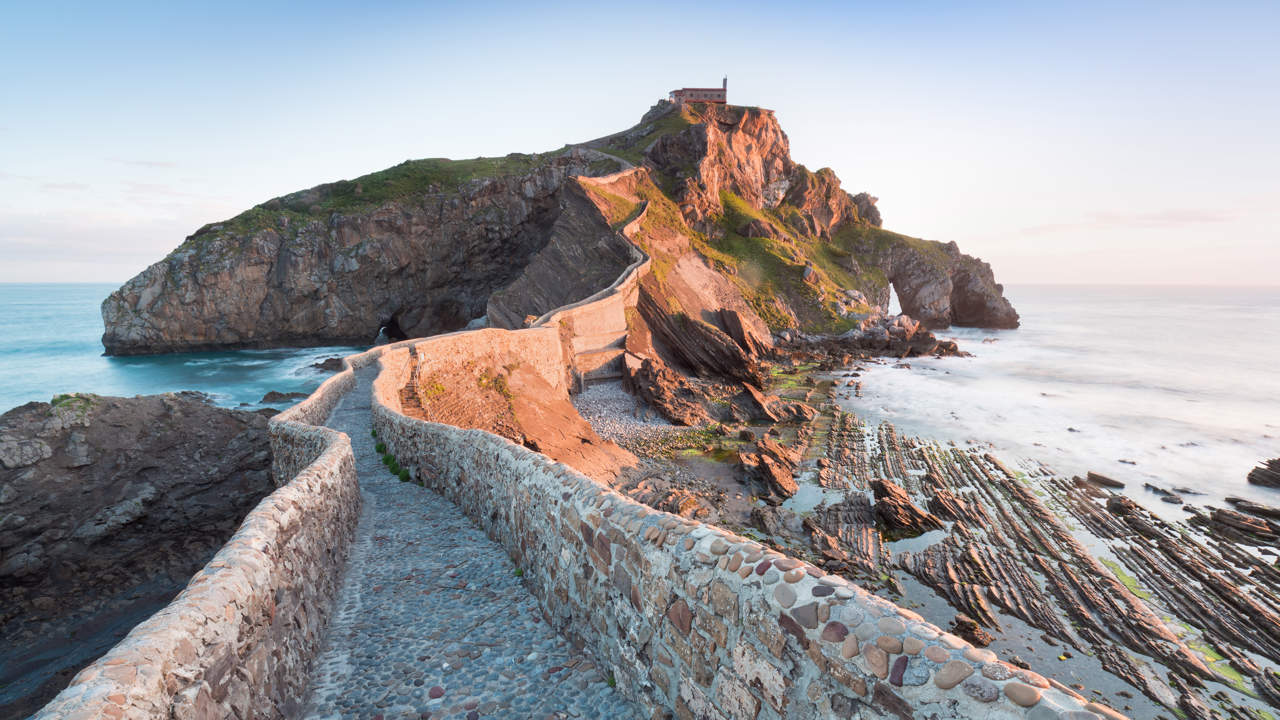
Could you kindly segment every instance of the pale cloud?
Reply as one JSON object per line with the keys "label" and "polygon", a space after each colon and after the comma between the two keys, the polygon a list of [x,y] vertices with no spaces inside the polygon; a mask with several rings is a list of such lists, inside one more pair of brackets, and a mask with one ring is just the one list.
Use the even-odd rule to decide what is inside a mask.
{"label": "pale cloud", "polygon": [[1119,229],[1173,229],[1191,226],[1227,223],[1237,219],[1237,215],[1225,211],[1200,209],[1166,209],[1152,212],[1095,212],[1086,214],[1078,220],[1066,222],[1050,223],[1026,227],[1017,231],[1018,235],[1027,236],[1047,235],[1069,232],[1112,230]]}
{"label": "pale cloud", "polygon": [[90,186],[84,183],[74,182],[48,182],[41,185],[42,189],[52,191],[81,191],[89,189]]}
{"label": "pale cloud", "polygon": [[111,161],[120,164],[155,169],[173,169],[178,167],[177,163],[167,161],[163,161],[140,159],[132,159],[112,158]]}

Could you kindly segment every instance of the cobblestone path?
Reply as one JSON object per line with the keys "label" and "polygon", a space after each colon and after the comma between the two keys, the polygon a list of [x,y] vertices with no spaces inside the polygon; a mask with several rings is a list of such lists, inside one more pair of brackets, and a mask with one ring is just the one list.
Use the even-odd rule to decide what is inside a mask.
{"label": "cobblestone path", "polygon": [[510,558],[448,500],[414,484],[398,482],[380,462],[370,430],[370,384],[377,368],[367,368],[357,374],[359,382],[335,410],[328,424],[352,438],[364,506],[339,597],[327,633],[326,646],[317,660],[305,716],[315,718],[640,718],[642,713],[611,686],[606,675],[544,622],[536,603],[524,587]]}

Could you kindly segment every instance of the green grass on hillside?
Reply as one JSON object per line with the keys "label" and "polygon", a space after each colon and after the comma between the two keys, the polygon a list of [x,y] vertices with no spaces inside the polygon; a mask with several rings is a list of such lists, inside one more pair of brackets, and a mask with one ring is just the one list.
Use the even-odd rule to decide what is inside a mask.
{"label": "green grass on hillside", "polygon": [[290,194],[258,205],[225,222],[207,225],[195,234],[200,235],[214,229],[244,234],[272,227],[280,228],[324,217],[333,212],[352,212],[376,207],[386,202],[432,191],[453,191],[469,181],[486,177],[496,177],[526,174],[549,161],[561,151],[537,154],[514,153],[503,157],[476,158],[465,160],[434,158],[406,161],[398,165],[350,180],[343,180]]}
{"label": "green grass on hillside", "polygon": [[636,165],[643,163],[643,153],[654,141],[663,136],[679,132],[700,121],[689,109],[681,111],[671,111],[651,123],[638,125],[597,145],[597,149],[624,159]]}

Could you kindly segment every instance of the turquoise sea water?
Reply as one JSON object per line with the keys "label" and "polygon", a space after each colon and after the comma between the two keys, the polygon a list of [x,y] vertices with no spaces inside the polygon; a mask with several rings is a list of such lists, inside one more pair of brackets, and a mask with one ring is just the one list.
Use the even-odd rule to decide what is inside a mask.
{"label": "turquoise sea water", "polygon": [[[1233,493],[1280,505],[1280,492],[1246,486],[1244,476],[1257,461],[1280,455],[1280,288],[1012,286],[1006,291],[1023,317],[1023,327],[1015,331],[947,330],[973,358],[913,359],[909,370],[876,364],[864,377],[864,398],[846,401],[849,409],[872,420],[889,419],[905,432],[947,441],[983,443],[1007,457],[1033,457],[1071,475],[1097,470],[1130,483],[1130,494],[1142,497],[1142,483],[1190,487],[1216,500]],[[364,348],[278,349],[118,358],[102,356],[100,302],[116,286],[105,284],[0,284],[0,410],[74,391],[126,396],[180,390],[202,390],[223,406],[256,405],[268,390],[310,392],[326,376],[310,366],[322,358],[348,354]],[[1178,514],[1177,508],[1157,502],[1159,510]]]}
{"label": "turquoise sea water", "polygon": [[123,358],[102,356],[100,302],[118,286],[111,284],[0,284],[0,413],[29,401],[48,401],[55,395],[68,392],[90,392],[102,395],[128,396],[190,389],[208,393],[219,405],[236,406],[245,403],[256,407],[266,391],[311,392],[327,375],[310,366],[324,358],[349,354],[365,348],[332,347],[176,354]]}

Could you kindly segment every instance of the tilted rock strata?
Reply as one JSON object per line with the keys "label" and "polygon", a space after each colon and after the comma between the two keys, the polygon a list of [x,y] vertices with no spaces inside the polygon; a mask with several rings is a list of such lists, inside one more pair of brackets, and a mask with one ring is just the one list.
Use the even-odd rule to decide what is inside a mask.
{"label": "tilted rock strata", "polygon": [[0,665],[18,669],[5,674],[0,692],[0,715],[26,716],[57,693],[76,670],[117,642],[127,630],[164,605],[219,548],[256,503],[273,490],[266,416],[218,408],[193,395],[178,394],[125,398],[78,395],[57,397],[54,404],[30,403],[0,415],[0,606]]}
{"label": "tilted rock strata", "polygon": [[[1042,712],[1110,712],[1030,671],[999,663],[995,656],[923,622],[920,616],[869,595],[849,582],[733,534],[640,505],[574,471],[493,435],[418,421],[399,412],[400,390],[409,380],[404,360],[386,354],[375,388],[374,421],[379,437],[428,484],[452,499],[512,553],[553,626],[597,653],[614,669],[618,688],[654,708],[697,717],[758,718],[837,714],[850,717],[866,706],[902,716],[926,711],[941,717],[976,717],[996,709],[1017,717],[1036,707]],[[415,345],[417,353],[431,353],[432,339]],[[991,665],[1001,671],[976,674]]]}
{"label": "tilted rock strata", "polygon": [[612,229],[578,183],[566,182],[561,193],[561,212],[549,230],[549,239],[545,247],[534,255],[516,279],[490,296],[487,302],[486,315],[490,326],[513,329],[524,327],[526,317],[539,317],[552,310],[585,298],[614,281],[634,259],[635,253],[630,243],[617,231]]}
{"label": "tilted rock strata", "polygon": [[1248,483],[1267,487],[1280,488],[1280,458],[1269,460],[1266,463],[1255,468],[1250,471],[1247,477]]}

